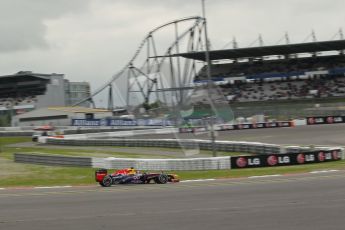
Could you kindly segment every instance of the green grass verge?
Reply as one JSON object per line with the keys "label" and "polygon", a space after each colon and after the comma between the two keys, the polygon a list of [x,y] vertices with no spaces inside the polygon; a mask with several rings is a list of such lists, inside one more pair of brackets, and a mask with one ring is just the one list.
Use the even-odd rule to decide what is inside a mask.
{"label": "green grass verge", "polygon": [[3,174],[0,173],[0,187],[11,187],[34,186],[42,186],[65,185],[79,185],[92,184],[94,181],[94,169],[88,168],[61,167],[45,166],[34,165],[24,164],[16,164],[16,166],[7,167],[8,171]]}
{"label": "green grass verge", "polygon": [[[94,177],[94,173],[95,169],[88,168],[48,166],[16,163],[13,162],[13,153],[17,151],[18,153],[18,148],[4,147],[4,145],[11,143],[16,143],[29,140],[26,138],[0,138],[4,151],[0,153],[0,187],[40,186],[67,185],[84,185],[95,184]],[[182,180],[197,179],[222,178],[233,178],[264,175],[302,173],[317,170],[336,169],[345,170],[345,161],[338,161],[336,162],[330,162],[319,164],[309,164],[301,166],[287,166],[267,168],[240,169],[226,170],[191,171],[184,171],[168,172],[178,174]],[[54,149],[50,151],[39,149],[39,151],[53,154],[74,155],[78,155],[74,148],[72,153],[68,154],[71,150],[59,149]]]}
{"label": "green grass verge", "polygon": [[39,148],[29,148],[23,147],[25,148],[6,148],[5,152],[4,150],[3,152],[3,156],[8,159],[12,159],[11,157],[15,152],[24,153],[39,153],[53,155],[75,156],[86,157],[108,157],[131,158],[175,158],[172,156],[168,156],[164,155],[160,156],[147,154],[125,153],[121,152],[116,152],[116,148],[112,151],[90,150],[65,149],[61,149]]}
{"label": "green grass verge", "polygon": [[31,141],[31,138],[29,137],[0,137],[0,147],[4,148],[5,144],[6,145],[18,143],[24,142]]}
{"label": "green grass verge", "polygon": [[[3,157],[8,159],[12,159],[11,155],[16,152],[27,153],[38,153],[53,154],[69,156],[96,157],[109,157],[132,158],[175,158],[180,157],[173,154],[175,152],[181,152],[181,155],[183,155],[181,149],[167,148],[139,147],[115,147],[108,146],[104,148],[101,146],[97,146],[93,149],[86,147],[80,147],[72,146],[69,148],[59,148],[63,146],[56,146],[56,148],[40,146],[41,147],[9,147],[5,145],[31,141],[31,139],[23,137],[24,138],[8,137],[0,137],[0,147],[3,153]],[[218,156],[236,156],[243,155],[243,153],[235,152],[217,152]],[[147,154],[134,153],[143,150],[147,152],[151,150],[164,152],[165,153],[160,155],[156,154]],[[206,156],[212,156],[212,151],[201,150],[200,153]],[[124,148],[127,150],[129,149],[133,150],[133,153],[123,151]],[[168,153],[172,153],[171,155]]]}
{"label": "green grass verge", "polygon": [[[150,150],[150,148],[143,148],[133,147],[133,153],[122,152],[121,149],[125,147],[107,147],[103,149],[101,146],[96,149],[88,150],[87,147],[78,149],[78,147],[64,148],[58,148],[61,146],[57,146],[56,148],[40,146],[41,147],[10,147],[7,145],[25,142],[29,142],[32,140],[27,137],[0,137],[0,154],[2,151],[1,157],[8,159],[13,159],[13,153],[17,152],[26,153],[39,153],[60,155],[71,156],[97,157],[109,157],[132,158],[174,158],[174,156],[164,155],[158,156],[154,154],[142,154],[134,153],[136,149],[137,150]],[[165,149],[164,152],[168,153],[173,150],[169,149]],[[130,147],[126,147],[127,150]]]}
{"label": "green grass verge", "polygon": [[[0,173],[0,187],[37,186],[68,185],[84,185],[95,184],[94,177],[94,173],[95,169],[88,168],[66,167],[44,166],[39,165],[23,164],[19,163],[13,164],[9,162],[2,162],[5,165],[1,165],[1,160],[0,161],[0,166],[4,172]],[[345,169],[345,161],[339,161],[337,162],[331,162],[319,164],[312,164],[301,166],[290,166],[266,168],[243,169],[223,170],[193,171],[182,171],[166,172],[169,173],[175,173],[179,175],[182,180],[196,179],[223,178],[234,178],[254,176],[278,174],[284,174],[303,173],[316,170],[337,169]]]}
{"label": "green grass verge", "polygon": [[182,171],[177,173],[181,178],[185,180],[194,179],[227,178],[236,178],[254,176],[268,175],[279,174],[289,174],[304,173],[319,170],[334,170],[332,169],[345,170],[345,160],[340,161],[323,163],[315,164],[311,164],[295,166],[287,166],[273,167],[259,168],[243,169],[221,170],[196,171]]}

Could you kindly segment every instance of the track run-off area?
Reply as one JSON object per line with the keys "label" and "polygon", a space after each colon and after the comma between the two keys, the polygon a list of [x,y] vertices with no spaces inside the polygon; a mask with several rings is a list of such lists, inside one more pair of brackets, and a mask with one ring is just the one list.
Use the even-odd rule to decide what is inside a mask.
{"label": "track run-off area", "polygon": [[[254,129],[233,130],[227,131],[218,131],[216,140],[242,141],[255,142],[259,142],[271,144],[288,145],[298,145],[307,146],[312,145],[341,146],[345,146],[345,124],[333,124],[331,125],[310,125],[282,128]],[[144,139],[161,139],[168,138],[166,139],[174,138],[183,140],[184,139],[205,139],[210,140],[209,133],[205,132],[193,133],[195,134],[190,133],[186,134],[182,133],[173,135],[174,134],[166,134],[138,135],[125,138]]]}
{"label": "track run-off area", "polygon": [[259,229],[280,229],[284,230],[291,229],[311,230],[320,229],[344,229],[345,221],[344,217],[345,207],[345,171],[318,171],[304,174],[286,175],[274,175],[263,177],[201,181],[193,181],[162,185],[125,185],[103,188],[99,186],[77,187],[43,188],[12,189],[0,190],[0,229],[12,230],[23,229],[31,230],[56,229],[140,229],[144,230],[161,229],[196,229],[200,230],[213,229]]}

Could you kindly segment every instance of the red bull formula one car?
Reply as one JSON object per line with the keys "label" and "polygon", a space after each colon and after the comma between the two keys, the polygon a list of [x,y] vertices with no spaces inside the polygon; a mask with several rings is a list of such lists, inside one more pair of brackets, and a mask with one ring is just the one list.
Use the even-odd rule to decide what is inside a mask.
{"label": "red bull formula one car", "polygon": [[150,183],[165,184],[169,182],[178,182],[180,181],[178,176],[174,174],[154,173],[141,173],[137,171],[132,168],[128,169],[123,169],[115,171],[114,173],[108,174],[108,171],[105,169],[100,169],[95,172],[95,179],[101,186],[105,187],[109,187],[113,185],[124,184],[146,184]]}

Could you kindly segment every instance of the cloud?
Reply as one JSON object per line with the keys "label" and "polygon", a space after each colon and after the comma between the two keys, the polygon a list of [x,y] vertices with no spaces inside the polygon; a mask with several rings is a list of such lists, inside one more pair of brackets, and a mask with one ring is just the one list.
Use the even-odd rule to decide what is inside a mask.
{"label": "cloud", "polygon": [[0,52],[7,52],[25,50],[33,48],[47,48],[48,44],[45,38],[47,28],[45,24],[45,20],[49,19],[62,17],[64,15],[74,13],[86,9],[90,0],[58,0],[60,1],[52,0],[2,0],[0,3],[0,29],[1,33],[0,40]]}

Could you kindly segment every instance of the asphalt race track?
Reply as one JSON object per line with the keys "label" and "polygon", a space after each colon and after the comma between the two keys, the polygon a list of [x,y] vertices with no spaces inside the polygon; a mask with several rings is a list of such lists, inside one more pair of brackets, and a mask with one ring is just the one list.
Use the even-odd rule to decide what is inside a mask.
{"label": "asphalt race track", "polygon": [[54,230],[69,229],[73,230],[106,229],[174,230],[178,229],[185,230],[227,230],[231,229],[242,230],[254,229],[259,230],[279,229],[284,230],[322,230],[326,229],[341,230],[345,229],[345,170],[335,172],[318,172],[299,175],[249,178],[156,185],[134,185],[115,186],[110,188],[92,187],[25,189],[0,190],[0,229],[9,230]]}
{"label": "asphalt race track", "polygon": [[[305,145],[320,145],[341,146],[345,146],[345,124],[334,124],[330,125],[320,125],[302,126],[298,126],[291,128],[279,128],[257,129],[222,131],[217,131],[218,135],[217,140],[245,141],[256,142],[260,142],[272,144]],[[131,138],[153,139],[158,138],[165,139],[163,138],[194,139],[210,139],[209,134],[205,132],[203,133],[197,133],[179,134],[175,135],[171,134],[161,135],[152,135],[132,136]]]}
{"label": "asphalt race track", "polygon": [[[81,230],[114,229],[166,230],[210,230],[227,230],[231,229],[242,230],[254,229],[259,230],[322,230],[326,229],[337,230],[345,230],[345,171],[322,171],[318,172],[295,175],[274,175],[270,177],[258,177],[235,179],[191,182],[161,185],[126,185],[103,188],[99,186],[62,188],[54,188],[0,189],[0,230],[58,230],[62,229]],[[319,145],[345,146],[345,124],[331,125],[303,126],[292,128],[278,128],[254,130],[246,130],[219,132],[218,140],[257,141],[274,144]],[[209,139],[207,133],[199,134],[160,135],[136,136],[131,138],[188,138]]]}

